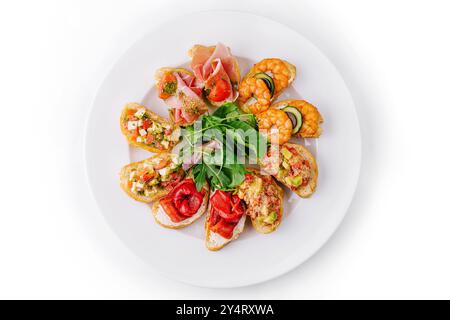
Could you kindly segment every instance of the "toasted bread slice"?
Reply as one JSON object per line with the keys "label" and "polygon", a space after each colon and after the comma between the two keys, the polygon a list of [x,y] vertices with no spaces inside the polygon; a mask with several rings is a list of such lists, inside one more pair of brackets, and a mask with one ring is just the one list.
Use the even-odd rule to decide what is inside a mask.
{"label": "toasted bread slice", "polygon": [[[237,97],[238,93],[238,87],[240,82],[241,76],[240,66],[236,57],[232,56],[232,60],[233,68],[235,72],[232,75],[228,74],[231,84],[233,88],[233,102]],[[195,56],[200,52],[202,52],[202,56],[207,57],[211,56],[215,50],[217,46],[205,46],[197,44],[188,50],[188,55],[191,59]],[[204,97],[212,107],[219,107],[226,103],[231,101],[225,101],[215,102],[208,99],[208,97]]]}
{"label": "toasted bread slice", "polygon": [[[135,147],[140,148],[155,153],[159,153],[166,152],[170,151],[173,147],[179,140],[180,132],[180,128],[153,112],[149,109],[137,103],[129,103],[125,105],[125,106],[121,114],[120,121],[120,127],[122,132],[126,138],[129,144]],[[148,119],[164,128],[169,129],[172,131],[171,137],[168,141],[167,147],[165,147],[161,143],[159,148],[154,145],[145,143],[145,141],[139,142],[133,137],[132,132],[128,130],[127,123],[128,112],[138,112],[138,110],[145,110],[145,114]]]}
{"label": "toasted bread slice", "polygon": [[298,161],[306,160],[309,164],[309,168],[305,174],[308,178],[308,183],[299,187],[294,187],[286,178],[286,173],[284,170],[280,170],[276,173],[275,178],[297,194],[301,197],[304,198],[310,197],[314,192],[316,188],[317,184],[318,174],[318,169],[316,161],[314,157],[307,149],[307,148],[301,145],[292,143],[285,143],[281,148],[280,152],[281,152],[280,156],[283,157],[283,149],[291,148],[297,151],[298,155],[293,157],[298,157]]}
{"label": "toasted bread slice", "polygon": [[320,124],[324,122],[322,116],[316,107],[310,103],[304,100],[287,99],[287,100],[278,101],[271,106],[275,108],[280,109],[285,107],[290,106],[294,107],[300,111],[302,120],[302,125],[296,136],[303,138],[317,138],[321,135],[322,131]]}
{"label": "toasted bread slice", "polygon": [[166,228],[174,229],[178,229],[183,228],[191,224],[200,218],[206,211],[208,207],[209,195],[209,185],[206,180],[202,188],[204,192],[203,201],[201,205],[195,214],[188,218],[184,220],[179,222],[175,222],[171,220],[160,204],[160,201],[155,202],[152,207],[152,211],[155,221],[160,225]]}
{"label": "toasted bread slice", "polygon": [[[159,69],[155,73],[155,78],[157,87],[160,88],[162,84],[164,74],[169,73],[176,73],[180,75],[181,80],[177,77],[177,86],[175,91],[175,95],[173,95],[164,100],[169,107],[169,115],[171,122],[183,126],[189,125],[193,123],[203,114],[208,111],[208,107],[203,98],[201,92],[197,92],[202,88],[197,85],[194,74],[189,70],[182,68],[176,68],[164,67]],[[176,119],[176,113],[174,108],[182,110],[183,118]],[[174,102],[171,98],[176,98],[177,102],[175,104],[178,106],[174,106]],[[187,87],[190,89],[186,92],[183,88]],[[185,78],[190,79],[187,83]],[[183,80],[183,84],[179,83]]]}
{"label": "toasted bread slice", "polygon": [[187,74],[191,76],[195,76],[194,75],[190,70],[183,68],[182,68],[163,67],[157,69],[154,76],[156,83],[160,83],[159,82],[164,74],[167,73],[172,73],[174,72]]}
{"label": "toasted bread slice", "polygon": [[[288,87],[293,82],[297,74],[296,67],[292,64],[285,60],[280,59],[276,58],[266,58],[253,65],[252,67],[242,80],[243,81],[248,78],[253,77],[254,77],[256,73],[261,72],[257,70],[257,65],[265,61],[265,60],[274,59],[280,60],[285,65],[289,72]],[[278,90],[276,89],[274,94],[271,100],[275,100],[277,96],[281,94],[283,90]]]}
{"label": "toasted bread slice", "polygon": [[[211,231],[207,224],[205,224],[206,236],[206,246],[209,250],[213,251],[217,251],[221,249],[226,245],[232,241],[237,239],[243,231],[245,226],[246,216],[245,213],[240,219],[233,232],[233,236],[229,239],[225,238],[219,234],[215,232]],[[208,205],[208,215],[210,210]]]}
{"label": "toasted bread slice", "polygon": [[[206,49],[206,51],[209,51],[210,56],[214,51],[216,47],[217,46],[212,46],[194,45],[193,47],[188,50],[188,56],[192,59],[198,50],[201,50]],[[241,77],[241,72],[240,67],[238,61],[236,57],[232,56],[233,57],[232,62],[233,60],[234,69],[236,73],[233,77],[230,78],[231,81],[236,83],[238,85],[240,81]]]}
{"label": "toasted bread slice", "polygon": [[[133,190],[132,184],[134,175],[137,170],[158,171],[158,169],[153,169],[164,161],[168,163],[168,167],[169,166],[175,165],[174,160],[177,156],[172,154],[166,153],[162,153],[153,156],[144,160],[128,164],[122,168],[119,174],[120,180],[120,185],[123,190],[132,198],[136,200],[141,202],[148,203],[155,201],[168,194],[173,188],[167,187],[161,187],[155,188],[154,192],[150,193],[147,195],[139,193]],[[179,177],[184,177],[185,173],[181,167],[176,169]],[[155,177],[159,177],[156,174]]]}
{"label": "toasted bread slice", "polygon": [[[212,231],[208,222],[211,214],[211,200],[208,206],[207,215],[205,223],[205,227],[206,235],[205,243],[207,248],[212,251],[216,251],[219,250],[232,241],[238,238],[243,231],[245,226],[246,216],[245,212],[237,223],[233,230],[233,234],[229,240],[218,233]],[[210,192],[210,198],[214,193],[215,192]]]}
{"label": "toasted bread slice", "polygon": [[[277,58],[266,58],[254,64],[247,74],[244,77],[241,82],[241,87],[246,79],[254,77],[256,74],[261,72],[260,66],[268,60],[272,60],[272,59],[281,61],[281,63],[285,65],[288,70],[289,74],[288,84],[287,87],[293,82],[296,76],[296,67],[292,64],[284,60]],[[250,107],[249,108],[249,103],[253,104],[258,100],[254,97],[246,101],[239,101],[239,106],[243,112],[248,113],[253,113]],[[272,79],[272,81],[274,88],[273,96],[271,97],[271,101],[273,101],[287,88],[278,89]],[[267,70],[265,73],[273,79],[273,75],[270,75],[271,70]],[[267,82],[265,81],[268,86]]]}
{"label": "toasted bread slice", "polygon": [[[255,169],[247,169],[248,172],[254,176],[254,180],[250,182],[246,179],[246,181],[238,187],[238,196],[245,201],[247,208],[247,213],[251,218],[252,224],[256,231],[265,234],[275,231],[281,223],[283,216],[283,205],[284,191],[270,175],[262,175]],[[274,197],[278,198],[279,206],[276,208],[272,208],[267,204],[271,201],[267,201],[268,193],[269,193]],[[276,215],[272,217],[273,212],[268,212],[268,215],[262,215],[264,210],[269,210],[271,209],[277,210]]]}

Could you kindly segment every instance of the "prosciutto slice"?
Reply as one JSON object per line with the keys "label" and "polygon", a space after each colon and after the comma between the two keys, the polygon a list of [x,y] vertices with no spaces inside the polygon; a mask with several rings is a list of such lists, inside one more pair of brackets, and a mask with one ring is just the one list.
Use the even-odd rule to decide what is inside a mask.
{"label": "prosciutto slice", "polygon": [[[228,75],[222,63],[221,59],[216,59],[211,62],[212,72],[204,83],[204,87],[207,88],[212,88],[218,80],[222,79],[230,83],[231,86],[231,80]],[[233,101],[237,98],[237,90],[232,90],[227,98],[222,101],[226,102]]]}
{"label": "prosciutto slice", "polygon": [[230,85],[233,89],[229,96],[223,101],[234,101],[237,97],[237,92],[236,87],[240,80],[239,77],[239,72],[237,68],[236,58],[232,56],[228,47],[221,43],[219,43],[214,47],[197,46],[194,50],[193,49],[191,66],[197,79],[202,83],[206,89],[212,88],[218,79],[222,79],[230,83]]}
{"label": "prosciutto slice", "polygon": [[196,77],[186,73],[177,73],[177,74],[181,79],[184,83],[186,85],[198,96],[201,96],[202,90],[202,85],[198,79]]}
{"label": "prosciutto slice", "polygon": [[195,77],[191,76],[192,75],[175,72],[174,75],[177,80],[177,90],[175,95],[165,100],[169,107],[173,109],[173,114],[175,123],[180,124],[185,124],[194,122],[202,114],[207,111],[207,107],[200,96],[202,88],[198,86]]}

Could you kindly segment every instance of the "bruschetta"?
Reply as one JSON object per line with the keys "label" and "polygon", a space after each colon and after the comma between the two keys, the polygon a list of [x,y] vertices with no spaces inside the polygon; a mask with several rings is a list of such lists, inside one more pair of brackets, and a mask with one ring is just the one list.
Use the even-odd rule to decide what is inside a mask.
{"label": "bruschetta", "polygon": [[299,100],[290,99],[286,100],[280,101],[272,105],[273,108],[281,109],[287,113],[293,124],[293,129],[292,134],[299,137],[304,138],[317,138],[321,135],[322,131],[321,124],[323,123],[323,119],[320,113],[316,107],[310,103],[304,100]]}
{"label": "bruschetta", "polygon": [[120,184],[122,188],[129,196],[138,201],[148,203],[155,201],[169,193],[185,176],[185,172],[179,163],[176,155],[165,153],[161,153],[141,161],[132,163],[124,166],[120,172]]}
{"label": "bruschetta", "polygon": [[261,161],[261,168],[266,172],[272,174],[279,181],[302,198],[306,198],[312,195],[316,189],[318,176],[318,169],[316,161],[312,154],[302,145],[291,143],[286,143],[279,148],[279,152],[274,152],[274,150],[270,149],[267,155]]}
{"label": "bruschetta", "polygon": [[231,53],[230,49],[220,42],[215,46],[211,46],[195,45],[189,50],[188,55],[192,58],[191,67],[196,77],[203,86],[203,94],[210,104],[217,107],[229,102],[235,101],[238,95],[238,88],[240,81],[240,69],[238,61]]}
{"label": "bruschetta", "polygon": [[283,214],[283,203],[284,191],[270,175],[263,175],[252,169],[246,174],[244,182],[237,188],[237,193],[238,197],[244,200],[247,208],[247,215],[249,215],[251,219],[253,227],[259,232],[265,234],[270,233],[277,229],[282,220]]}
{"label": "bruschetta", "polygon": [[219,190],[215,190],[212,194],[209,202],[208,213],[205,224],[206,236],[206,247],[210,250],[215,251],[224,247],[225,245],[238,238],[244,229],[246,217],[246,210],[244,202],[236,195],[231,192]]}
{"label": "bruschetta", "polygon": [[191,124],[197,120],[201,115],[208,111],[208,107],[202,98],[202,87],[198,85],[197,80],[191,71],[181,68],[159,68],[155,74],[155,78],[159,97],[164,100],[169,107],[169,114],[171,119],[174,124],[184,126]]}
{"label": "bruschetta", "polygon": [[238,102],[240,107],[244,112],[256,114],[267,110],[270,106],[271,102],[275,100],[294,80],[296,76],[296,67],[287,61],[277,58],[267,58],[256,63],[245,76],[242,80],[239,86],[239,95]]}
{"label": "bruschetta", "polygon": [[176,186],[165,196],[158,201],[154,203],[152,210],[155,221],[162,226],[167,228],[176,229],[185,227],[191,224],[197,220],[206,212],[209,198],[209,186],[206,180],[200,192],[198,191],[192,177],[187,177]]}
{"label": "bruschetta", "polygon": [[137,103],[128,103],[125,106],[121,114],[120,121],[121,130],[130,145],[156,153],[167,152],[171,150],[174,145],[178,143],[180,136],[180,128],[161,117],[145,107]]}

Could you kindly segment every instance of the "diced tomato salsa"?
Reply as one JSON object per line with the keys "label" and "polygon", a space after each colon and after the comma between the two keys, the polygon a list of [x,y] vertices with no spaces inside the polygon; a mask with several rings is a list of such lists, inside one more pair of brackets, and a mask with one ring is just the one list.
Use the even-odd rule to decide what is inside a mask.
{"label": "diced tomato salsa", "polygon": [[126,113],[126,116],[124,120],[123,126],[128,132],[129,138],[134,142],[144,144],[162,150],[167,150],[171,148],[179,138],[179,132],[175,132],[172,126],[168,123],[164,123],[152,120],[152,119],[147,111],[144,107],[139,108],[129,108]]}

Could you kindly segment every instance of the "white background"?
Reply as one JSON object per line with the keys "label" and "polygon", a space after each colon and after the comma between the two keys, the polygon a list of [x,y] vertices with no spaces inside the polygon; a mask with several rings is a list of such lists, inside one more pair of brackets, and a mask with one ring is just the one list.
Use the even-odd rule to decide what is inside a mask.
{"label": "white background", "polygon": [[[0,127],[2,180],[0,184],[0,298],[101,298],[196,299],[245,298],[268,299],[343,298],[450,298],[450,165],[449,138],[450,118],[449,87],[450,61],[449,20],[450,5],[444,1],[264,1],[132,1],[0,1],[0,92],[3,121]],[[100,83],[114,63],[129,46],[157,24],[185,13],[208,9],[223,9],[253,12],[279,21],[295,29],[319,47],[340,70],[354,97],[363,136],[363,161],[359,185],[352,205],[342,225],[322,250],[300,267],[280,278],[259,285],[236,289],[221,290],[192,287],[159,276],[129,252],[109,229],[88,191],[83,164],[83,135],[90,104]],[[187,36],[182,31],[183,19],[179,19],[180,37]]]}

